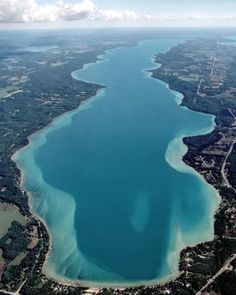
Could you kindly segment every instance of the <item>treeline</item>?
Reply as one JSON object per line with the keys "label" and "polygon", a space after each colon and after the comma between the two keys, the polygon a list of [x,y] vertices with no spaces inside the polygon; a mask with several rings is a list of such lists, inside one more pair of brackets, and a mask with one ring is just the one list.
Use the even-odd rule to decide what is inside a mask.
{"label": "treeline", "polygon": [[27,234],[25,230],[25,227],[16,221],[13,221],[6,235],[1,238],[0,241],[0,247],[2,250],[2,257],[7,260],[11,261],[17,257],[22,251],[24,251],[30,242],[30,240],[27,236]]}

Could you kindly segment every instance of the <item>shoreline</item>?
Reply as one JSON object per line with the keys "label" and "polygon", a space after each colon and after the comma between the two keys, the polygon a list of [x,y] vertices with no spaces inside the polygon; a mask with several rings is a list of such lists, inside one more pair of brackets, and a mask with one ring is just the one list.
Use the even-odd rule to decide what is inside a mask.
{"label": "shoreline", "polygon": [[[181,273],[180,267],[179,267],[181,260],[181,253],[190,247],[196,247],[201,244],[209,242],[213,240],[215,236],[214,225],[216,219],[215,215],[219,208],[222,201],[222,198],[217,189],[213,185],[209,184],[205,178],[196,170],[191,166],[187,164],[184,160],[184,156],[188,153],[189,148],[187,144],[184,143],[184,139],[190,136],[193,137],[201,135],[207,135],[214,131],[216,127],[216,116],[209,114],[203,113],[202,114],[212,117],[212,124],[208,127],[203,130],[199,130],[196,134],[185,134],[181,133],[176,135],[169,143],[165,155],[165,159],[172,168],[178,171],[191,174],[196,176],[204,183],[208,186],[210,190],[214,191],[214,199],[215,207],[212,218],[212,231],[213,237],[204,239],[202,241],[189,244],[186,244],[183,240],[184,247],[181,246],[180,249],[177,249],[170,253],[169,256],[178,256],[177,260],[177,274],[173,274],[171,281],[179,280],[178,279]],[[144,70],[147,77],[158,81],[166,87],[173,95],[173,97],[178,106],[192,112],[197,113],[201,113],[189,108],[183,104],[184,97],[183,93],[176,89],[172,89],[169,83],[154,77],[151,71],[162,67],[162,64],[155,62],[155,55],[151,60],[158,66],[153,69]],[[167,154],[171,144],[176,140],[179,141],[178,145],[180,145],[181,154],[176,156],[175,154],[175,159],[179,158],[180,161],[177,165],[181,165],[180,169],[174,164],[168,158]],[[157,285],[165,285],[171,282],[168,279],[164,282],[158,282]],[[172,48],[170,48],[165,52],[167,52]],[[156,285],[151,285],[154,287]],[[181,42],[181,44],[185,42]],[[181,161],[180,159],[181,155]],[[181,239],[181,233],[180,236]]]}
{"label": "shoreline", "polygon": [[[28,145],[16,151],[12,157],[12,159],[21,151],[28,148],[32,143],[33,137],[42,132],[43,130],[52,128],[55,121],[60,120],[69,114],[70,114],[68,123],[72,119],[73,115],[78,113],[83,105],[84,104],[85,106],[90,103],[90,100],[94,101],[99,94],[99,91],[104,91],[104,85],[103,88],[99,89],[95,95],[82,102],[77,108],[71,111],[66,112],[59,116],[54,118],[50,124],[46,126],[32,134],[28,138],[29,142]],[[145,285],[146,286],[153,286],[161,284],[167,284],[168,282],[178,278],[179,274],[179,266],[178,268],[178,274],[170,275],[170,278],[148,281],[149,282],[143,281],[139,283],[123,284],[118,284],[108,283],[101,284],[101,286],[97,287],[99,289],[105,287],[119,288],[138,287]],[[59,283],[77,286],[78,287],[96,287],[97,283],[86,282],[82,282],[78,280],[70,280],[64,279],[60,275],[59,277],[51,276],[48,272],[43,269],[44,274],[50,278],[55,279]],[[44,268],[48,261],[52,247],[52,240],[50,232],[46,223],[40,217],[39,219],[46,228],[50,237],[49,250],[46,258],[44,264]],[[169,84],[161,80],[158,81],[165,84],[173,94],[174,97],[177,98],[176,102],[183,99],[183,93],[171,89]],[[30,201],[32,198],[31,194],[28,191],[29,198],[30,212],[38,218],[39,217],[33,209],[32,211],[32,202]],[[103,58],[106,54],[105,52],[104,54],[99,56],[97,61],[93,63],[86,64],[83,68],[89,67],[98,62],[99,63],[105,60],[99,58],[102,56]],[[195,170],[185,163],[182,157],[182,161],[186,166],[190,168],[194,174],[199,176],[201,179],[205,181],[204,177]],[[181,252],[191,245],[185,245],[185,247],[178,251],[178,265],[181,258],[180,256]],[[76,70],[70,74],[74,79],[73,74],[81,70]],[[23,175],[21,178],[21,183],[25,180]],[[195,246],[205,241],[202,241],[191,246]],[[200,134],[207,134],[212,131],[208,131]],[[176,103],[181,107],[186,107],[180,104],[182,103]],[[184,134],[181,138],[182,141],[184,139],[185,135]],[[151,74],[148,78],[154,79]],[[82,81],[92,83],[96,83],[83,80]],[[111,50],[118,49],[117,48],[106,51],[107,53]],[[196,111],[190,110],[198,113],[200,113]],[[183,142],[181,143],[186,146]],[[20,169],[20,170],[22,174],[22,170]]]}
{"label": "shoreline", "polygon": [[11,156],[11,160],[15,163],[20,172],[20,189],[28,194],[28,202],[30,214],[40,221],[46,229],[49,237],[48,245],[48,249],[45,260],[43,265],[42,272],[48,277],[57,281],[64,284],[69,285],[82,286],[79,282],[75,285],[73,280],[67,280],[62,277],[50,273],[50,271],[46,270],[52,249],[52,235],[50,231],[47,223],[34,209],[32,199],[33,199],[32,192],[26,191],[24,189],[24,184],[26,171],[17,163],[17,158],[20,154],[22,152],[26,150],[31,147],[34,143],[33,141],[36,136],[45,132],[45,136],[53,128],[55,128],[57,121],[61,121],[65,118],[67,119],[62,126],[58,126],[58,128],[68,125],[71,121],[74,115],[81,111],[95,101],[100,98],[104,95],[105,87],[98,89],[97,94],[88,98],[87,100],[81,102],[81,103],[76,109],[66,112],[55,118],[46,126],[32,134],[28,138],[28,144],[19,149]]}
{"label": "shoreline", "polygon": [[[213,160],[214,165],[217,169],[214,176],[212,175],[213,180],[209,177],[204,169],[201,165],[201,161],[196,157],[204,155],[201,152],[201,138],[205,139],[202,144],[206,143],[205,151],[210,147],[215,148],[220,139],[216,139],[220,132],[224,134],[233,134],[235,124],[232,120],[233,115],[230,110],[230,120],[227,124],[223,114],[216,113],[211,109],[201,107],[201,103],[196,102],[196,98],[192,103],[194,96],[190,96],[186,90],[187,82],[181,84],[178,78],[174,79],[164,73],[165,69],[170,65],[166,56],[170,56],[170,52],[165,56],[156,55],[156,60],[157,68],[152,71],[153,78],[164,82],[172,91],[182,93],[181,90],[183,90],[183,94],[182,101],[178,103],[183,107],[195,112],[214,116],[215,126],[211,132],[204,135],[191,135],[183,136],[181,139],[186,148],[186,152],[181,161],[188,167],[189,167],[211,187],[216,191],[219,198],[219,203],[215,211],[214,218],[213,231],[214,235],[212,240],[194,245],[182,250],[180,260],[179,268],[184,273],[178,278],[165,286],[165,290],[174,290],[180,288],[183,292],[185,284],[189,284],[191,292],[195,292],[200,295],[202,291],[207,291],[212,290],[217,292],[219,285],[218,277],[221,273],[230,279],[229,275],[234,273],[233,262],[231,265],[232,269],[228,274],[225,267],[228,266],[228,260],[236,262],[233,247],[232,227],[233,219],[231,222],[227,214],[227,209],[233,212],[234,208],[233,200],[234,198],[235,186],[233,182],[228,186],[224,186],[224,179],[222,182],[222,171],[221,165],[219,160],[215,163],[210,153],[206,153],[207,161]],[[204,264],[204,257],[210,259],[213,252],[213,258],[219,260],[219,265],[215,265],[214,262]],[[200,290],[192,286],[194,278],[201,281],[201,286]],[[217,243],[221,244],[222,250],[222,254],[217,247]],[[202,270],[198,263],[204,265],[207,270]],[[164,70],[158,70],[160,63]],[[175,64],[171,69],[177,69]],[[227,225],[229,225],[229,231],[227,234]],[[210,277],[211,284],[207,283]],[[156,290],[161,290],[157,285]],[[184,284],[181,289],[180,284]],[[228,151],[227,157],[230,155]],[[191,258],[189,264],[189,256]],[[185,44],[188,44],[186,40]]]}

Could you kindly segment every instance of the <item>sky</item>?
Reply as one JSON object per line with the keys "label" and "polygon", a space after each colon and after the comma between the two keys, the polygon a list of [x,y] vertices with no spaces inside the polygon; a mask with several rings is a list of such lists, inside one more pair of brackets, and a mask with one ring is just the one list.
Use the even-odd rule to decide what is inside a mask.
{"label": "sky", "polygon": [[236,0],[0,0],[0,29],[23,28],[51,28],[60,27],[64,28],[71,27],[93,27],[106,26],[110,27],[117,26],[149,26],[147,27],[157,26],[236,26]]}

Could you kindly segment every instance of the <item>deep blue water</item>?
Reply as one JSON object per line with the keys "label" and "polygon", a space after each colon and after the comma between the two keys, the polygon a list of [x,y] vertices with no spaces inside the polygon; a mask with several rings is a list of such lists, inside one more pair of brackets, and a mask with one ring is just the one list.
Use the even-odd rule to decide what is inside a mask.
{"label": "deep blue water", "polygon": [[[213,117],[191,111],[178,105],[174,94],[161,82],[151,78],[145,70],[156,67],[152,59],[154,54],[165,51],[180,42],[176,40],[153,40],[143,42],[135,47],[114,49],[105,54],[103,61],[89,66],[72,74],[74,78],[99,83],[107,87],[97,95],[95,100],[82,106],[79,111],[63,116],[50,127],[33,136],[31,145],[19,153],[16,160],[24,172],[24,187],[33,194],[32,202],[34,210],[46,221],[52,236],[53,249],[50,256],[49,267],[55,273],[69,278],[102,283],[126,283],[155,280],[170,275],[176,268],[179,250],[185,245],[213,238],[213,213],[216,206],[216,192],[189,168],[181,162],[181,156],[185,149],[180,140],[174,141],[182,136],[203,133],[212,128]],[[176,250],[176,255],[171,255]]]}

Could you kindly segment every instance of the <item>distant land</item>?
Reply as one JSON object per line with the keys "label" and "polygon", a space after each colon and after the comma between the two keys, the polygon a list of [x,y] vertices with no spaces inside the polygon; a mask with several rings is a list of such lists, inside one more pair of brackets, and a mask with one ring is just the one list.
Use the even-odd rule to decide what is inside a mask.
{"label": "distant land", "polygon": [[44,36],[24,37],[24,47],[15,34],[7,37],[9,42],[6,46],[6,37],[0,36],[1,73],[0,86],[0,132],[1,136],[0,151],[0,213],[1,217],[0,240],[0,294],[162,294],[176,295],[181,294],[235,294],[236,283],[236,241],[235,237],[236,215],[236,162],[236,104],[235,100],[236,90],[235,86],[236,76],[236,53],[234,43],[230,38],[218,38],[214,37],[194,38],[172,48],[168,52],[155,56],[155,62],[162,65],[151,72],[153,77],[169,84],[170,88],[184,94],[182,105],[194,111],[214,115],[216,127],[210,134],[184,138],[188,151],[183,160],[204,177],[206,181],[217,189],[223,200],[215,216],[215,237],[212,241],[182,250],[179,265],[180,275],[177,279],[158,286],[117,289],[101,289],[81,287],[60,282],[45,275],[42,270],[50,245],[49,236],[45,226],[38,217],[31,215],[28,194],[20,188],[21,175],[14,162],[11,158],[16,151],[28,144],[28,137],[51,123],[53,119],[69,111],[76,109],[82,102],[95,95],[103,86],[71,79],[70,73],[81,68],[86,64],[96,62],[97,58],[107,50],[122,46],[134,46],[140,40],[156,37],[153,33],[147,35],[143,34],[131,38],[128,34],[124,39],[123,35],[98,37],[92,42],[83,36],[79,47],[74,41],[75,36],[68,34],[63,42],[58,34],[53,37]]}

